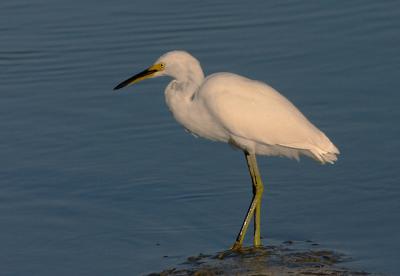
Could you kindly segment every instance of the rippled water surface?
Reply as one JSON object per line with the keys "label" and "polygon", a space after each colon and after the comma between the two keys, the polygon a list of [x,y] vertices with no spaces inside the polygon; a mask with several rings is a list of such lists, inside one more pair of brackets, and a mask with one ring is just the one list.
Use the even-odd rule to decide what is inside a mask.
{"label": "rippled water surface", "polygon": [[399,97],[400,75],[400,6],[398,1],[284,2],[254,1],[93,1],[8,0],[0,2],[0,259],[2,275],[134,275],[157,271],[180,262],[190,255],[216,252],[231,246],[251,198],[251,185],[242,153],[225,145],[192,138],[175,122],[165,106],[163,91],[168,79],[154,79],[116,93],[111,90],[118,82],[147,67],[165,51],[184,48],[200,60],[206,74],[221,71],[231,71],[269,83],[294,102],[306,116],[330,136],[343,153],[335,166],[321,166],[308,158],[298,162],[277,158],[260,158],[260,165],[265,181],[262,233],[265,244],[287,240],[311,240],[354,257],[353,267],[398,276],[400,253],[400,156]]}

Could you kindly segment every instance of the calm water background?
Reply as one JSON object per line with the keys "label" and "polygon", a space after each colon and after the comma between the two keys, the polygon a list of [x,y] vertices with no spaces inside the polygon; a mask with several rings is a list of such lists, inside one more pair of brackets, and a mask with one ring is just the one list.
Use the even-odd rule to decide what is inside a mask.
{"label": "calm water background", "polygon": [[242,153],[225,145],[194,138],[186,134],[170,115],[165,105],[163,91],[168,79],[147,81],[118,93],[111,91],[118,82],[147,67],[161,54],[171,49],[185,49],[200,59],[206,74],[221,71],[231,71],[268,82],[294,102],[306,116],[330,136],[343,153],[335,166],[321,166],[309,159],[298,162],[277,158],[261,158],[260,163],[266,186],[263,210],[262,234],[266,243],[309,239],[352,256],[354,268],[394,275],[400,274],[400,172],[399,88],[400,84],[400,5],[398,1],[294,1],[290,2],[244,1],[114,1],[90,1],[12,0],[0,2],[0,255],[1,275],[133,275],[160,270],[181,262],[188,256],[200,253],[213,253],[227,248],[233,242],[251,197],[251,185]]}

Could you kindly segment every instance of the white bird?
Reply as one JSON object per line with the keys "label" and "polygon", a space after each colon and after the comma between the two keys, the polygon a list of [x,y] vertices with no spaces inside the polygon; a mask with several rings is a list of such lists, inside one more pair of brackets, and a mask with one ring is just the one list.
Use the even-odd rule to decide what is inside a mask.
{"label": "white bird", "polygon": [[254,214],[254,247],[261,247],[260,232],[260,215],[263,186],[255,155],[282,156],[299,159],[299,155],[305,155],[323,163],[332,163],[337,160],[339,151],[326,135],[311,123],[292,103],[273,88],[262,82],[253,80],[231,73],[216,73],[205,78],[202,69],[198,60],[185,51],[171,51],[161,56],[152,66],[117,85],[114,90],[122,88],[126,86],[151,77],[168,76],[173,79],[165,89],[165,96],[166,102],[175,119],[187,130],[195,135],[216,141],[228,143],[244,151],[253,185],[253,198],[235,242],[231,249],[236,251],[241,248],[245,234]]}

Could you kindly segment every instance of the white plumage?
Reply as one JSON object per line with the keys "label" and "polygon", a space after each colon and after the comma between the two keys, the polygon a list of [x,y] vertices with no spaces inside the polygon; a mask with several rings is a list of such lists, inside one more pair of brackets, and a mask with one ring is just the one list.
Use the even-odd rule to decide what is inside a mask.
{"label": "white plumage", "polygon": [[166,102],[175,118],[180,123],[188,130],[196,135],[213,140],[230,143],[248,152],[263,155],[283,156],[298,159],[300,154],[309,156],[323,163],[327,162],[332,163],[337,160],[336,156],[339,152],[326,135],[317,128],[288,100],[273,88],[264,83],[246,78],[232,73],[216,73],[205,78],[198,61],[186,52],[174,51],[164,55],[156,63],[165,63],[165,70],[155,75],[171,75],[175,79],[168,85],[165,91]]}
{"label": "white plumage", "polygon": [[263,190],[263,186],[255,155],[284,156],[297,159],[302,154],[315,159],[323,163],[332,163],[337,160],[339,151],[326,135],[311,123],[291,102],[267,84],[230,73],[216,73],[205,78],[199,62],[193,56],[183,51],[172,51],[161,56],[152,66],[117,85],[114,89],[119,89],[128,85],[150,77],[169,76],[173,79],[168,85],[165,91],[166,102],[175,119],[191,133],[211,140],[229,143],[234,146],[244,151],[253,185],[253,198],[241,228],[232,249],[240,250],[249,224],[254,214],[254,246],[261,246],[260,223],[261,202]]}

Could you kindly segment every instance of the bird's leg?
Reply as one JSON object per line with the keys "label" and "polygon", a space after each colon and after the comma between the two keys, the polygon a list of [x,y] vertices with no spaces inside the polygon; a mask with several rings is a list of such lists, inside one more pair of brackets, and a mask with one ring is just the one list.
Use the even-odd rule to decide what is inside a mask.
{"label": "bird's leg", "polygon": [[246,155],[246,158],[252,169],[250,170],[253,182],[253,191],[254,197],[258,198],[257,199],[254,217],[254,246],[257,247],[261,246],[261,237],[260,233],[261,217],[261,208],[262,196],[264,188],[263,185],[260,173],[259,172],[258,166],[255,154],[248,154],[250,155]]}
{"label": "bird's leg", "polygon": [[253,187],[253,197],[247,213],[244,220],[241,228],[234,244],[231,249],[233,250],[237,250],[241,248],[246,232],[250,222],[253,215],[253,213],[255,217],[254,246],[261,246],[260,233],[260,216],[261,200],[263,189],[263,185],[261,181],[261,178],[259,173],[255,155],[249,153],[245,151],[245,154],[250,174],[252,179]]}

